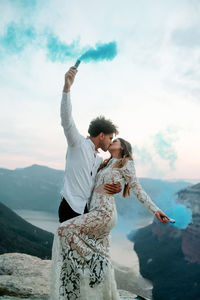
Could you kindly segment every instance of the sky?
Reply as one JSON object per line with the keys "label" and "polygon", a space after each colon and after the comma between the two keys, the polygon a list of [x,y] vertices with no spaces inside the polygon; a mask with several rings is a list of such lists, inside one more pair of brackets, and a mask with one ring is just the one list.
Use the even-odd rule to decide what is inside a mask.
{"label": "sky", "polygon": [[[119,127],[120,137],[126,138],[132,145],[138,177],[147,177],[165,179],[200,179],[200,134],[200,20],[200,2],[196,0],[139,0],[111,1],[67,0],[0,0],[0,163],[0,167],[11,169],[27,167],[33,164],[38,164],[64,170],[67,145],[60,122],[60,104],[65,73],[86,51],[107,45],[114,46],[113,55],[106,59],[87,60],[81,63],[71,90],[71,97],[73,109],[73,116],[80,133],[86,136],[90,120],[100,115],[110,119]],[[102,157],[107,157],[108,153],[101,153]]]}

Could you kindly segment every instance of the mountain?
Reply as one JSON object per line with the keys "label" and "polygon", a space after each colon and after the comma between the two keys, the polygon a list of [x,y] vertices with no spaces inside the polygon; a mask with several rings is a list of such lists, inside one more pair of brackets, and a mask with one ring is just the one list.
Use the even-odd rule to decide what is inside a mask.
{"label": "mountain", "polygon": [[9,207],[13,209],[20,209],[41,210],[54,212],[57,211],[60,200],[60,188],[62,183],[64,172],[62,171],[56,170],[43,166],[35,165],[26,168],[13,170],[9,170],[0,168],[0,201],[7,205]]}
{"label": "mountain", "polygon": [[32,225],[19,216],[6,206],[0,202],[0,254],[7,253],[7,252],[11,253],[15,252],[24,253],[39,257],[43,259],[51,259],[51,252],[53,240],[53,234],[43,230],[37,227]]}
{"label": "mountain", "polygon": [[200,221],[200,183],[193,186],[182,190],[178,192],[178,201],[187,206],[192,210],[193,223],[188,225],[187,229],[179,229],[169,225],[165,225],[156,221],[152,224],[129,235],[129,239],[134,241],[134,248],[139,258],[140,270],[142,276],[152,281],[153,285],[153,299],[157,300],[180,300],[187,299],[200,300]]}
{"label": "mountain", "polygon": [[179,202],[186,205],[188,208],[192,207],[193,216],[193,223],[189,225],[185,231],[184,231],[182,243],[182,250],[184,254],[186,259],[190,262],[198,262],[200,265],[200,183],[198,184],[192,186],[192,187],[182,190],[178,192]]}
{"label": "mountain", "polygon": [[[47,211],[57,214],[58,207],[60,202],[60,191],[63,180],[64,171],[52,169],[44,166],[37,165],[33,165],[26,168],[11,170],[0,168],[0,201],[12,209],[23,209]],[[141,178],[140,181],[143,187],[156,203],[164,202],[166,196],[170,197],[178,191],[190,185],[184,181],[173,182],[161,180],[145,178]],[[121,195],[116,195],[116,201],[120,211],[123,213],[124,210],[129,211],[134,211],[136,206],[139,211],[141,205],[129,198],[126,199],[126,206],[124,206],[124,200],[121,202]]]}

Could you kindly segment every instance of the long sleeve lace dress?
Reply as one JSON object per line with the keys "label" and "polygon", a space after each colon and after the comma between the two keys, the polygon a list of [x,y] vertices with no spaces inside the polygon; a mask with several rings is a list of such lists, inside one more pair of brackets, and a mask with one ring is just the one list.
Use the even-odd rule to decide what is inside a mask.
{"label": "long sleeve lace dress", "polygon": [[90,299],[97,300],[119,300],[120,298],[118,293],[114,276],[114,271],[110,261],[109,244],[109,238],[110,232],[116,222],[117,214],[115,205],[114,196],[106,194],[104,188],[104,184],[120,181],[122,185],[125,183],[129,183],[132,190],[140,202],[153,214],[159,209],[142,188],[136,177],[134,164],[133,160],[129,160],[123,168],[112,168],[117,159],[113,158],[109,161],[106,167],[102,169],[97,173],[95,185],[89,205],[89,213],[77,217],[64,222],[59,225],[64,228],[58,236],[59,229],[55,234],[52,251],[51,280],[51,300],[76,300],[74,299],[84,300]]}

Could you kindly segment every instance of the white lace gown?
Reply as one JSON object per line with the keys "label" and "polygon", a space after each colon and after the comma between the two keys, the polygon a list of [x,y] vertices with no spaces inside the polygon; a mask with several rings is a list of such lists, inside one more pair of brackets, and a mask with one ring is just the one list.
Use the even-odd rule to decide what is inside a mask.
{"label": "white lace gown", "polygon": [[61,223],[60,226],[65,227],[60,237],[56,231],[53,242],[50,287],[51,300],[73,300],[77,299],[84,300],[120,300],[114,276],[114,270],[110,262],[109,243],[109,238],[110,232],[117,220],[117,214],[115,205],[114,196],[106,194],[103,187],[105,183],[111,183],[119,181],[123,184],[129,183],[134,193],[138,199],[153,215],[159,208],[152,202],[150,198],[142,188],[137,179],[135,173],[134,162],[130,160],[123,168],[112,168],[117,159],[112,158],[106,167],[98,172],[93,193],[89,205],[89,213],[77,217]]}

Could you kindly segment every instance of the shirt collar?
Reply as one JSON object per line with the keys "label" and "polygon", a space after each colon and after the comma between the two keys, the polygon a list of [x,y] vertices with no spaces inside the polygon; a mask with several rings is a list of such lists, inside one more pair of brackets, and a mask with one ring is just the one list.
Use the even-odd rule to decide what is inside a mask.
{"label": "shirt collar", "polygon": [[95,145],[94,144],[88,136],[87,139],[89,143],[91,146],[91,147],[96,154],[100,153],[99,152],[98,150],[95,150]]}

